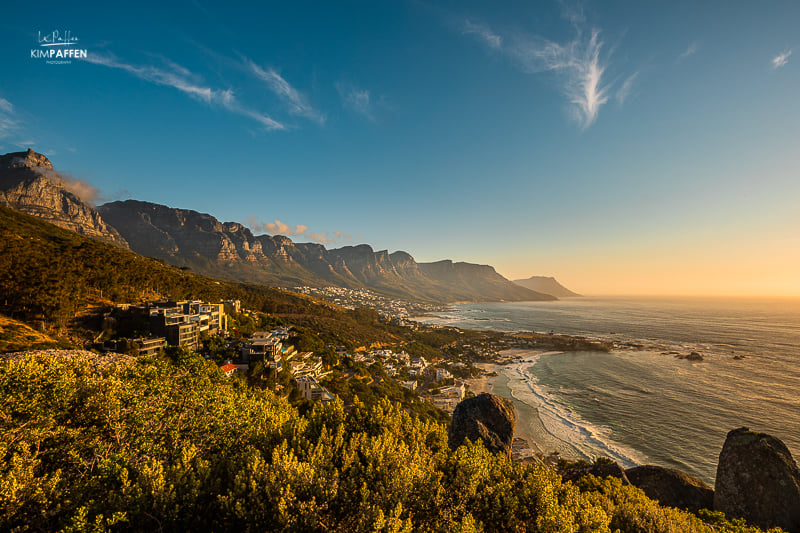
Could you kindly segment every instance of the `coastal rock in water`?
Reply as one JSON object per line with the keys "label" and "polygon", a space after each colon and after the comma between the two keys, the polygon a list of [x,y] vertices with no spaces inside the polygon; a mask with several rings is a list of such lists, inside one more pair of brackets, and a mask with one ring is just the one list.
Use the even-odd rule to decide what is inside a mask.
{"label": "coastal rock in water", "polygon": [[729,432],[719,457],[714,498],[714,509],[723,512],[730,518],[741,518],[762,528],[779,527],[791,533],[800,533],[800,472],[788,449],[781,440],[766,434],[751,431],[747,428],[740,428]]}
{"label": "coastal rock in water", "polygon": [[643,465],[624,471],[631,484],[643,490],[648,497],[659,501],[661,505],[685,509],[695,513],[701,509],[712,509],[714,500],[714,491],[701,480],[678,470],[651,465]]}
{"label": "coastal rock in water", "polygon": [[704,357],[699,352],[693,351],[689,355],[683,354],[675,352],[669,352],[676,354],[675,357],[679,359],[684,359],[692,361],[703,361]]}
{"label": "coastal rock in water", "polygon": [[564,469],[560,473],[563,481],[567,481],[576,482],[580,479],[588,475],[592,475],[600,478],[604,478],[609,476],[621,479],[624,485],[629,485],[631,484],[624,470],[614,461],[609,463],[598,463],[582,466],[575,466]]}
{"label": "coastal rock in water", "polygon": [[466,437],[474,442],[480,439],[488,450],[494,453],[500,452],[510,457],[516,422],[516,417],[512,403],[506,399],[490,393],[483,393],[477,396],[463,400],[455,408],[449,432],[449,446],[454,449],[461,445]]}

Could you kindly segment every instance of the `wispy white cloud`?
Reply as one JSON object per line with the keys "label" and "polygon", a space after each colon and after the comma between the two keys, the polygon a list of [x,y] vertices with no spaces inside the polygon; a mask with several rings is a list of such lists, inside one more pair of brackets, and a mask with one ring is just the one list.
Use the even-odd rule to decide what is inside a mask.
{"label": "wispy white cloud", "polygon": [[[584,31],[585,19],[583,11],[562,3],[562,16],[575,27],[575,38],[566,42],[555,42],[537,35],[518,34],[504,37],[483,23],[465,21],[462,33],[475,36],[480,42],[510,58],[525,72],[532,74],[551,72],[557,75],[564,95],[568,102],[569,114],[584,130],[594,123],[602,106],[607,103],[614,88],[612,83],[605,83],[604,78],[608,65],[608,58],[602,54],[603,44],[599,30]],[[621,87],[617,87],[616,96],[620,104],[626,99],[636,78],[635,74],[626,78]]]}
{"label": "wispy white cloud", "polygon": [[697,42],[693,42],[679,55],[678,59],[679,61],[684,59],[695,54],[699,50],[699,46]]}
{"label": "wispy white cloud", "polygon": [[371,121],[375,120],[371,95],[369,90],[358,88],[348,83],[336,83],[336,88],[342,101],[343,106],[358,114],[363,116]]}
{"label": "wispy white cloud", "polygon": [[0,112],[6,113],[9,114],[13,113],[13,105],[7,100],[1,97],[0,98]]}
{"label": "wispy white cloud", "polygon": [[479,38],[488,46],[493,49],[498,50],[502,47],[503,40],[501,36],[493,32],[490,28],[483,24],[479,23],[475,23],[469,20],[465,20],[462,27],[462,33],[475,35]]}
{"label": "wispy white cloud", "polygon": [[569,21],[576,29],[580,29],[585,24],[586,20],[582,5],[575,3],[567,2],[564,0],[559,0],[561,7],[562,17]]}
{"label": "wispy white cloud", "polygon": [[[100,190],[86,181],[72,176],[68,173],[49,169],[44,169],[39,171],[52,180],[60,184],[67,190],[85,202],[95,205],[106,200]],[[51,153],[44,154],[51,158],[55,153]]]}
{"label": "wispy white cloud", "polygon": [[13,118],[12,114],[4,111],[0,111],[0,140],[5,139],[11,136],[18,126],[18,122]]}
{"label": "wispy white cloud", "polygon": [[352,235],[339,231],[337,231],[332,234],[326,233],[307,232],[306,237],[311,241],[326,245],[335,244],[342,240],[352,240]]}
{"label": "wispy white cloud", "polygon": [[790,49],[778,55],[771,60],[771,64],[773,69],[777,69],[782,67],[786,65],[792,53],[792,49]]}
{"label": "wispy white cloud", "polygon": [[10,101],[0,97],[0,141],[7,140],[13,144],[18,146],[21,143],[12,141],[13,137],[20,135],[21,126],[13,105]]}
{"label": "wispy white cloud", "polygon": [[341,240],[351,240],[352,236],[343,232],[339,231],[331,233],[327,232],[323,233],[309,231],[309,227],[302,224],[298,224],[293,228],[289,225],[275,218],[274,222],[262,222],[256,217],[252,215],[248,217],[247,224],[253,232],[259,233],[263,232],[275,235],[298,236],[303,237],[310,241],[326,245],[335,243]]}
{"label": "wispy white cloud", "polygon": [[627,77],[625,80],[617,90],[615,96],[616,100],[620,105],[624,104],[624,103],[630,94],[638,76],[639,72],[638,71],[633,74]]}
{"label": "wispy white cloud", "polygon": [[272,222],[261,222],[256,216],[250,215],[247,223],[251,230],[258,232],[265,232],[276,235],[281,234],[289,236],[299,235],[303,235],[307,232],[308,227],[304,225],[297,225],[294,230],[288,225],[276,219]]}
{"label": "wispy white cloud", "polygon": [[187,69],[164,58],[165,68],[151,65],[136,65],[125,62],[110,54],[89,53],[85,61],[90,63],[122,70],[134,76],[154,84],[174,88],[194,99],[207,104],[221,107],[233,113],[249,118],[258,122],[267,130],[282,130],[286,128],[283,124],[262,113],[247,106],[238,100],[231,89],[217,89],[204,85],[197,76],[193,74]]}
{"label": "wispy white cloud", "polygon": [[592,30],[587,38],[581,31],[572,41],[562,44],[539,37],[519,37],[508,47],[508,53],[529,73],[552,71],[559,75],[562,82],[564,94],[568,100],[571,115],[583,129],[588,128],[596,119],[600,109],[608,100],[609,86],[602,84],[606,66],[600,55],[603,43],[599,36],[599,30]]}
{"label": "wispy white cloud", "polygon": [[290,113],[299,116],[301,116],[321,124],[325,123],[326,117],[310,105],[305,95],[296,89],[276,71],[272,68],[264,69],[249,59],[244,58],[245,65],[252,74],[265,83],[268,88],[282,100],[287,106]]}

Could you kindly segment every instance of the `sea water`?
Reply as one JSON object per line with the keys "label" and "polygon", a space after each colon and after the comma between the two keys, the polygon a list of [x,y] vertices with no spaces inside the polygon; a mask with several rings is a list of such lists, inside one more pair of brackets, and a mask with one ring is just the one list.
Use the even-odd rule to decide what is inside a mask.
{"label": "sea water", "polygon": [[[652,463],[682,470],[713,485],[718,457],[728,431],[743,426],[777,436],[788,446],[796,460],[800,457],[800,300],[592,298],[579,298],[548,302],[459,304],[437,317],[427,317],[424,321],[474,329],[551,332],[617,341],[619,347],[611,352],[575,352],[539,354],[503,368],[493,391],[514,400],[519,419],[542,451],[558,451],[564,457],[590,459],[605,455],[627,466]],[[703,354],[702,362],[676,358],[674,352],[685,355],[693,351]]]}

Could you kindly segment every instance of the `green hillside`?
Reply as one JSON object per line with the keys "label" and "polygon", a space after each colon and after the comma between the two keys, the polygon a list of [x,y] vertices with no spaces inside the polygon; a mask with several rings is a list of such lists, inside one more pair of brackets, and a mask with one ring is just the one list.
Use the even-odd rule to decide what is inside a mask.
{"label": "green hillside", "polygon": [[322,340],[355,346],[379,342],[396,342],[403,331],[379,324],[374,313],[360,311],[346,311],[332,304],[304,295],[255,284],[247,284],[217,280],[198,275],[105,243],[84,237],[7,207],[0,207],[0,313],[50,332],[67,333],[76,326],[76,317],[81,317],[94,307],[118,303],[134,303],[162,298],[181,299],[191,298],[214,302],[223,299],[240,299],[243,307],[287,318],[295,325],[313,327]]}
{"label": "green hillside", "polygon": [[0,362],[0,531],[176,531],[499,532],[631,532],[758,531],[747,527],[735,527],[710,514],[714,529],[693,514],[659,506],[637,489],[612,480],[586,479],[579,487],[565,482],[549,467],[515,463],[503,456],[490,454],[480,445],[464,445],[454,451],[448,448],[445,426],[414,417],[386,400],[370,406],[358,403],[348,410],[340,401],[316,406],[304,416],[272,392],[249,388],[243,380],[225,378],[216,366],[191,353],[184,353],[176,362],[149,358],[103,371],[95,370],[84,360],[64,360],[47,357]]}

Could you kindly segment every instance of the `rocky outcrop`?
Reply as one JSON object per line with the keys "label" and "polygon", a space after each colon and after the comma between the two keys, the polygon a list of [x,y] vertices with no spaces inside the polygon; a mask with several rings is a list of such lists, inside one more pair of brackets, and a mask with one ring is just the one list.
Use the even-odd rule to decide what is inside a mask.
{"label": "rocky outcrop", "polygon": [[609,477],[609,476],[621,479],[624,485],[629,485],[631,484],[627,477],[625,472],[620,465],[614,462],[607,463],[597,463],[589,465],[573,466],[560,471],[563,481],[568,481],[575,482],[588,475],[592,475],[601,478]]}
{"label": "rocky outcrop", "polygon": [[449,446],[454,449],[461,445],[466,437],[474,442],[481,439],[486,449],[494,453],[501,453],[510,457],[511,453],[516,422],[516,415],[511,401],[496,395],[488,393],[483,393],[477,396],[463,400],[455,408],[451,425],[449,431]]}
{"label": "rocky outcrop", "polygon": [[678,470],[652,465],[643,465],[626,470],[625,475],[631,484],[643,490],[648,497],[659,501],[662,505],[684,509],[695,513],[701,509],[713,509],[714,491],[701,480]]}
{"label": "rocky outcrop", "polygon": [[112,225],[122,228],[125,236],[133,250],[143,255],[170,260],[176,260],[185,255],[204,258],[222,262],[241,259],[248,261],[262,255],[261,245],[247,229],[238,224],[222,224],[214,217],[191,210],[175,209],[156,204],[131,200],[121,202],[113,202],[100,206],[98,210]]}
{"label": "rocky outcrop", "polygon": [[693,351],[688,354],[673,353],[674,357],[678,359],[683,359],[691,361],[703,361],[704,359],[703,355],[695,351]]}
{"label": "rocky outcrop", "polygon": [[762,528],[779,527],[791,533],[800,533],[800,472],[788,449],[782,441],[769,435],[752,431],[747,428],[740,428],[729,432],[719,458],[714,497],[714,509],[723,512],[730,518],[743,518],[747,521]]}
{"label": "rocky outcrop", "polygon": [[93,207],[65,188],[64,179],[56,172],[51,163],[45,156],[30,149],[26,152],[9,153],[0,157],[0,203],[15,209],[43,219],[58,226],[89,237],[127,247],[127,243],[113,227],[108,225]]}

